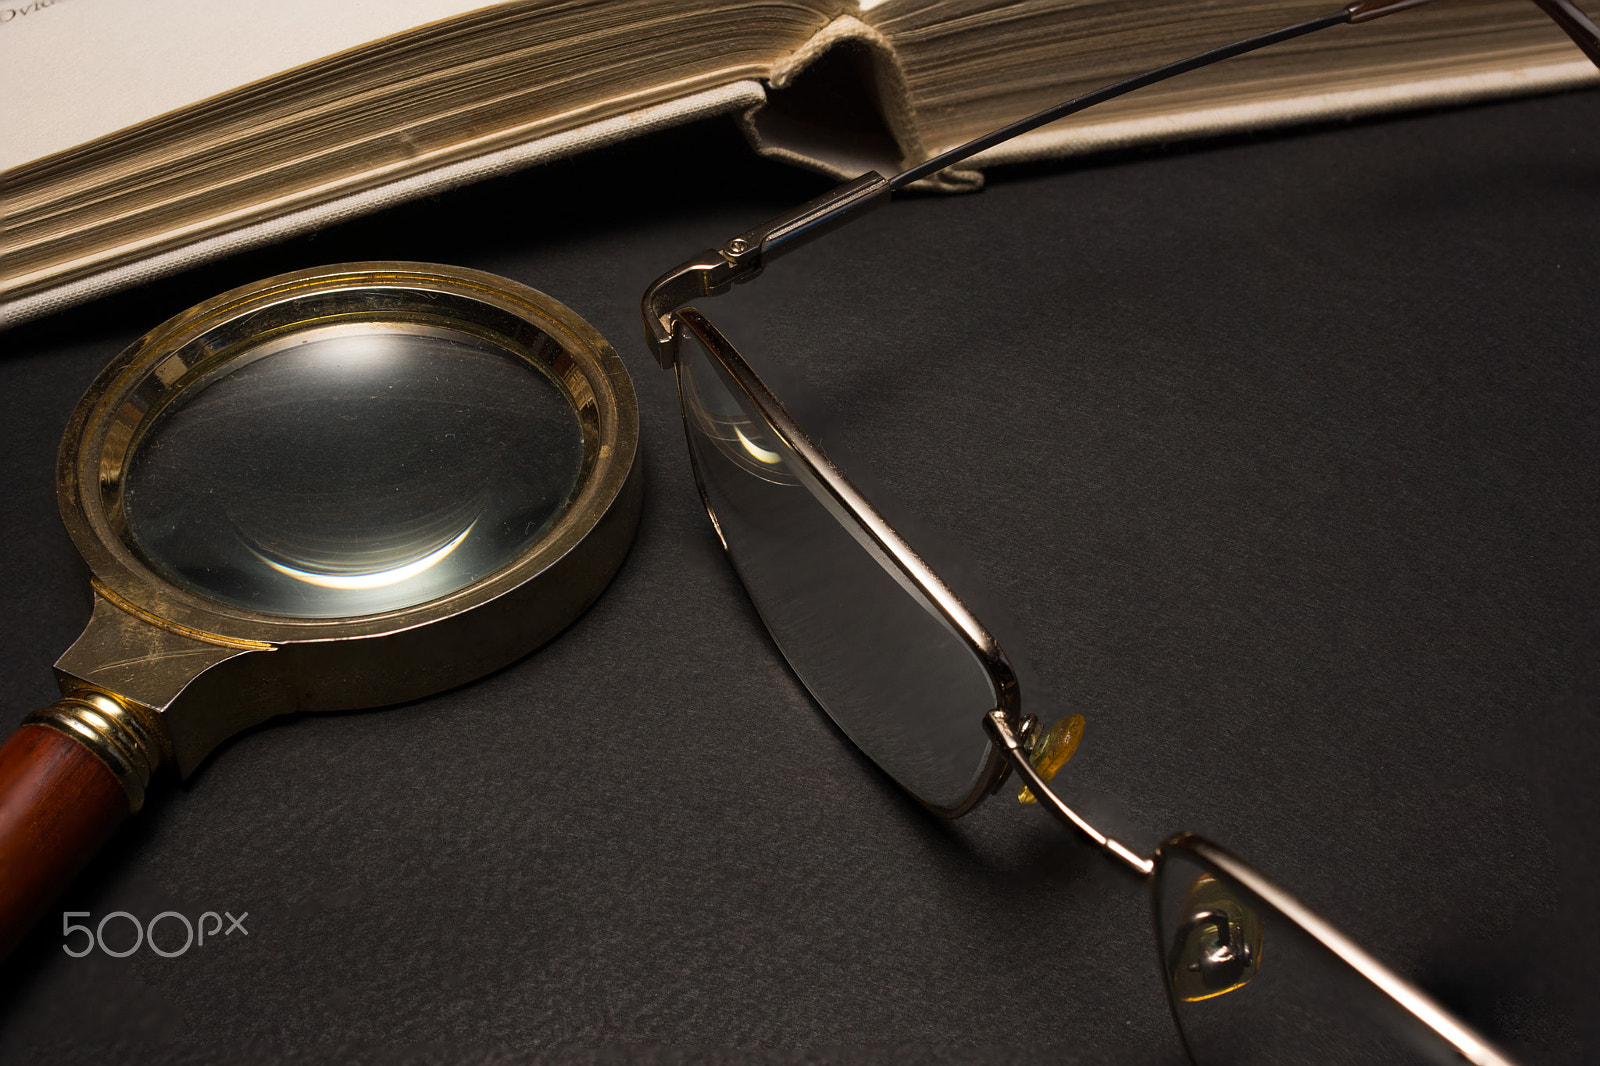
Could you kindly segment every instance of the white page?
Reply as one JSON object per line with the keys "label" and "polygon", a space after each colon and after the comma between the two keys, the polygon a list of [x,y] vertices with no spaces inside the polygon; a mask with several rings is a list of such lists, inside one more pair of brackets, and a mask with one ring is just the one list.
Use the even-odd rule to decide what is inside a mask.
{"label": "white page", "polygon": [[358,45],[494,4],[481,0],[163,0],[0,0],[0,171],[69,148],[226,91]]}

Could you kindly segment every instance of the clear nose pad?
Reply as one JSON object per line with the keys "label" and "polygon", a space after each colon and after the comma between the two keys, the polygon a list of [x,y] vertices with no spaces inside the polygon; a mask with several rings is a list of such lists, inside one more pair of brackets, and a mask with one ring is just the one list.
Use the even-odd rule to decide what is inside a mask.
{"label": "clear nose pad", "polygon": [[1190,885],[1183,909],[1184,919],[1174,934],[1167,961],[1175,995],[1183,1002],[1198,1002],[1236,991],[1252,980],[1260,968],[1263,940],[1261,919],[1250,909],[1236,900],[1224,886],[1209,874],[1201,874]]}

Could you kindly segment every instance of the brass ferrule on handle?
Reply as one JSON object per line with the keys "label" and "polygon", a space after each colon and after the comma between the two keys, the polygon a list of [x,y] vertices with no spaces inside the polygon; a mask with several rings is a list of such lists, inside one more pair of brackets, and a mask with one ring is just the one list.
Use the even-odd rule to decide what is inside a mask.
{"label": "brass ferrule on handle", "polygon": [[66,735],[85,747],[109,768],[127,793],[130,813],[137,813],[142,807],[146,791],[155,771],[171,757],[170,745],[164,728],[153,711],[105,692],[90,688],[81,688],[70,693],[52,706],[29,715],[22,723],[44,726]]}

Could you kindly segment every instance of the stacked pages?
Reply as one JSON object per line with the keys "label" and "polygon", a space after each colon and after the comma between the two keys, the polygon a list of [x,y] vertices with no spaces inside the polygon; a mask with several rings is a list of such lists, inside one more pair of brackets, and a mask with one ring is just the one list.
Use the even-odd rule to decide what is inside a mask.
{"label": "stacked pages", "polygon": [[[1136,6],[1102,0],[528,0],[486,5],[465,0],[284,0],[272,5],[225,5],[196,0],[39,0],[0,25],[0,89],[8,103],[0,156],[0,323],[15,322],[213,256],[485,176],[703,115],[734,111],[759,149],[845,177],[873,168],[888,172],[1087,89],[1221,43],[1326,12],[1327,2],[1153,0]],[[1528,0],[1458,0],[1359,27],[1343,27],[1191,74],[1001,146],[977,165],[1287,122],[1583,84],[1596,70]],[[944,174],[943,187],[974,186],[976,173]]]}

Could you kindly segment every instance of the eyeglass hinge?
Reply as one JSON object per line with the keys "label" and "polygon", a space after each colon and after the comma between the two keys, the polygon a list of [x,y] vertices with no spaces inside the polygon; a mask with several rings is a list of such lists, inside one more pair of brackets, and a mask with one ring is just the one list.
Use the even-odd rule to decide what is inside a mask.
{"label": "eyeglass hinge", "polygon": [[817,197],[793,211],[769,221],[727,241],[720,249],[707,250],[657,279],[644,293],[641,308],[647,343],[664,369],[675,365],[678,339],[672,313],[698,298],[721,295],[732,286],[757,278],[768,262],[819,237],[859,213],[888,201],[890,181],[873,171]]}
{"label": "eyeglass hinge", "polygon": [[825,234],[863,211],[886,203],[891,189],[888,179],[873,170],[811,200],[783,216],[768,221],[727,241],[719,251],[732,265],[752,267],[752,272],[735,277],[736,283],[751,280],[772,260]]}
{"label": "eyeglass hinge", "polygon": [[716,249],[708,249],[663,275],[649,286],[642,298],[641,307],[646,343],[664,369],[670,369],[675,364],[678,340],[676,323],[671,319],[672,313],[697,299],[725,293],[749,268],[742,268]]}

